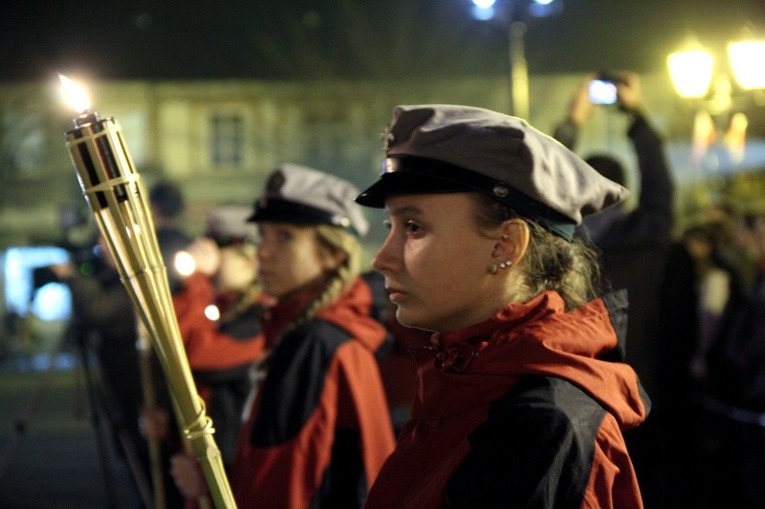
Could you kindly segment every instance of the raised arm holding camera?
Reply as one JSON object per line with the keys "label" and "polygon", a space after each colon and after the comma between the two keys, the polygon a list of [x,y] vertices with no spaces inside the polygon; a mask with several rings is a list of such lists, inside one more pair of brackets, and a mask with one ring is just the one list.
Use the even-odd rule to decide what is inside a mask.
{"label": "raised arm holding camera", "polygon": [[[645,426],[626,436],[633,452],[637,471],[643,482],[647,506],[653,496],[650,478],[655,475],[662,415],[665,405],[662,390],[662,375],[659,363],[664,343],[658,325],[660,288],[674,221],[673,210],[674,188],[661,137],[650,123],[642,101],[641,83],[638,75],[631,72],[606,75],[593,73],[587,75],[572,97],[565,121],[555,130],[554,137],[569,148],[575,147],[580,129],[595,108],[613,108],[630,117],[630,122],[626,134],[631,141],[637,158],[639,182],[637,205],[633,208],[615,207],[585,219],[584,224],[592,241],[601,251],[604,274],[614,289],[627,288],[629,296],[629,325],[627,335],[627,361],[635,368],[654,404],[654,413]],[[624,166],[612,154],[591,154],[584,159],[604,176],[624,186],[627,181]],[[591,81],[605,78],[612,82],[615,89],[615,101],[612,106],[592,95]]]}
{"label": "raised arm holding camera", "polygon": [[[602,214],[585,223],[592,241],[606,252],[612,249],[628,248],[645,244],[667,243],[673,224],[673,185],[660,136],[650,124],[643,106],[640,79],[636,73],[626,72],[621,74],[589,73],[572,97],[565,121],[556,128],[554,137],[570,149],[575,148],[581,126],[586,122],[595,106],[608,107],[609,100],[603,93],[603,82],[613,83],[614,96],[611,100],[618,110],[629,116],[631,120],[627,133],[634,147],[638,162],[639,184],[639,200],[637,206],[629,213],[624,207],[611,209],[608,214]],[[626,176],[623,164],[610,154],[591,154],[585,160],[604,176],[622,185],[626,183]],[[619,283],[612,278],[613,284]],[[601,85],[593,86],[596,82]]]}

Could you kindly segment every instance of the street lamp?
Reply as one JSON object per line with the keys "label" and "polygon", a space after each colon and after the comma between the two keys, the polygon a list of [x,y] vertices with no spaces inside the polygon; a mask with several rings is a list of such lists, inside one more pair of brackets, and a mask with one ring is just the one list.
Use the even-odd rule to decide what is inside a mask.
{"label": "street lamp", "polygon": [[[715,154],[724,154],[726,162],[738,165],[744,158],[748,120],[744,111],[753,98],[756,105],[762,101],[761,93],[765,86],[765,40],[757,40],[747,31],[743,37],[727,44],[728,67],[722,69],[713,56],[696,38],[689,38],[682,49],[669,55],[667,61],[670,78],[679,96],[691,100],[697,108],[693,126],[692,160],[697,164],[704,162],[711,165],[710,170],[717,174],[721,161],[715,157],[708,159],[708,150],[719,139],[724,150]],[[708,194],[710,190],[706,188],[701,194]],[[718,130],[723,134],[718,136]]]}
{"label": "street lamp", "polygon": [[562,8],[562,0],[505,0],[501,2],[504,8],[498,13],[496,8],[497,0],[472,0],[473,6],[472,14],[475,19],[485,21],[500,17],[507,32],[510,75],[510,95],[511,101],[510,114],[527,119],[529,115],[529,93],[528,70],[525,55],[526,13],[537,18],[559,13]]}
{"label": "street lamp", "polygon": [[[688,41],[683,49],[669,55],[667,60],[670,76],[675,89],[681,97],[698,99],[703,98],[707,95],[711,84],[713,84],[713,94],[719,92],[718,87],[722,86],[730,90],[730,79],[728,73],[718,72],[715,77],[715,59],[711,53],[703,47],[697,39],[693,38]],[[765,89],[765,40],[754,39],[751,35],[747,34],[744,38],[727,43],[727,51],[729,64],[733,77],[742,90]]]}
{"label": "street lamp", "polygon": [[[715,119],[717,126],[712,122],[705,122],[712,128],[746,128],[744,112],[738,111],[731,120],[730,127],[728,117],[734,109],[743,110],[742,101],[752,98],[759,100],[758,92],[765,88],[765,40],[756,39],[747,31],[741,39],[729,42],[727,48],[729,71],[716,69],[714,56],[695,38],[689,38],[682,50],[670,54],[667,58],[667,62],[671,80],[677,92],[681,97],[691,99],[703,106],[700,112]],[[741,91],[754,91],[750,94],[734,96],[734,80]],[[716,136],[711,132],[712,136],[701,136],[712,139]]]}
{"label": "street lamp", "polygon": [[728,57],[734,75],[736,79],[741,87],[748,90],[765,88],[765,50],[765,40],[755,40],[751,39],[733,42],[728,44]]}

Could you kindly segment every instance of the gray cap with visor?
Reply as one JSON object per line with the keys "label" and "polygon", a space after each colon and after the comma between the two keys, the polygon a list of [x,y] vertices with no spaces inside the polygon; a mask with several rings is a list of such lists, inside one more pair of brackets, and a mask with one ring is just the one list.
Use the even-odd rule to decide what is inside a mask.
{"label": "gray cap with visor", "polygon": [[393,195],[476,191],[487,195],[521,215],[537,222],[554,233],[570,240],[584,216],[595,213],[623,201],[629,194],[625,188],[602,176],[578,156],[551,137],[541,133],[522,119],[476,107],[434,104],[399,106],[395,108],[392,122],[385,133],[385,154],[380,179],[359,195],[355,201],[363,206],[383,208],[387,197]]}

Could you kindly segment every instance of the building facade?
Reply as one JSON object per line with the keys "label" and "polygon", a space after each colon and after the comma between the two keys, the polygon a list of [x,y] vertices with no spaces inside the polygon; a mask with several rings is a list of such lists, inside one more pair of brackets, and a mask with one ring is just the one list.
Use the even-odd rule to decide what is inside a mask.
{"label": "building facade", "polygon": [[[260,191],[265,176],[280,162],[294,162],[333,172],[362,186],[374,180],[382,157],[381,133],[390,120],[391,110],[398,104],[431,103],[466,104],[503,111],[509,110],[509,90],[506,78],[475,78],[458,80],[330,82],[295,83],[250,81],[174,82],[88,82],[93,109],[103,116],[114,116],[121,125],[132,157],[146,186],[161,178],[174,180],[183,188],[188,202],[187,227],[193,233],[200,230],[205,213],[218,203],[251,203]],[[58,242],[65,228],[77,221],[75,211],[88,215],[64,142],[64,133],[72,127],[73,111],[65,104],[58,80],[47,83],[0,84],[0,247]],[[643,95],[652,120],[668,141],[668,152],[679,184],[704,176],[704,169],[694,168],[690,156],[692,110],[675,96],[665,72],[643,76]],[[530,124],[549,133],[564,118],[571,95],[583,78],[579,75],[544,75],[531,77]],[[583,129],[578,149],[579,153],[604,152],[616,153],[633,173],[636,165],[628,139],[624,135],[627,119],[612,107],[600,106]],[[745,166],[765,167],[765,156],[754,150]],[[373,229],[371,244],[382,234],[382,228]]]}

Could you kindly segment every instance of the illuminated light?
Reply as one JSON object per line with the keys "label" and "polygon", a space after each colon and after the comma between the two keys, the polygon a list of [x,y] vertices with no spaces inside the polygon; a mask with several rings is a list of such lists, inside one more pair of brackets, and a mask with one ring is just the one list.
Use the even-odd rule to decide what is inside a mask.
{"label": "illuminated light", "polygon": [[742,112],[736,112],[731,118],[729,127],[723,139],[723,143],[727,148],[732,161],[737,164],[741,163],[745,159],[746,145],[746,132],[749,122],[747,116]]}
{"label": "illuminated light", "polygon": [[539,18],[553,16],[561,13],[563,9],[563,0],[535,0],[528,5],[528,11],[531,16]]}
{"label": "illuminated light", "polygon": [[494,6],[496,2],[496,0],[472,0],[473,3],[477,8],[482,9],[488,9]]}
{"label": "illuminated light", "polygon": [[211,304],[205,308],[204,313],[207,318],[212,321],[218,321],[220,318],[220,309],[216,306]]}
{"label": "illuminated light", "polygon": [[474,18],[480,21],[486,21],[492,19],[495,15],[495,11],[493,7],[486,7],[486,8],[473,5],[472,10],[471,10],[473,18]]}
{"label": "illuminated light", "polygon": [[[40,305],[41,297],[46,293],[54,299],[59,288],[41,293],[42,287],[35,291],[34,284],[34,271],[38,268],[56,264],[68,263],[70,256],[64,249],[58,247],[44,246],[34,247],[9,247],[0,258],[0,279],[3,283],[0,289],[0,297],[4,304],[4,308],[21,316],[26,315],[33,306]],[[69,305],[70,297],[68,296],[59,305]],[[43,300],[47,308],[51,303],[47,296]],[[50,283],[44,286],[51,286],[56,283]],[[58,285],[62,288],[66,288],[66,285]],[[65,314],[66,310],[60,311]]]}
{"label": "illuminated light", "polygon": [[618,98],[616,85],[612,82],[598,79],[590,81],[589,92],[590,99],[593,104],[612,104],[616,102]]}
{"label": "illuminated light", "polygon": [[69,290],[64,284],[58,283],[48,283],[37,290],[31,305],[31,312],[41,320],[47,321],[56,320],[66,320],[71,314],[71,296]]}
{"label": "illuminated light", "polygon": [[765,57],[765,41],[757,40],[748,40],[729,43],[727,48],[729,60],[734,77],[739,85],[746,90],[765,88]]}
{"label": "illuminated light", "polygon": [[178,251],[175,256],[174,261],[174,266],[176,270],[180,275],[185,277],[193,274],[196,269],[196,263],[192,255],[186,251]]}
{"label": "illuminated light", "polygon": [[59,78],[63,88],[64,98],[71,107],[80,114],[82,114],[90,110],[91,106],[89,95],[83,86],[77,83],[63,75],[59,73]]}
{"label": "illuminated light", "polygon": [[84,262],[79,266],[79,270],[82,275],[87,277],[92,276],[95,272],[95,268],[92,262]]}
{"label": "illuminated light", "polygon": [[714,65],[714,58],[704,50],[697,49],[695,50],[683,51],[670,54],[667,59],[671,80],[679,95],[686,98],[700,98],[707,94],[711,82]]}

